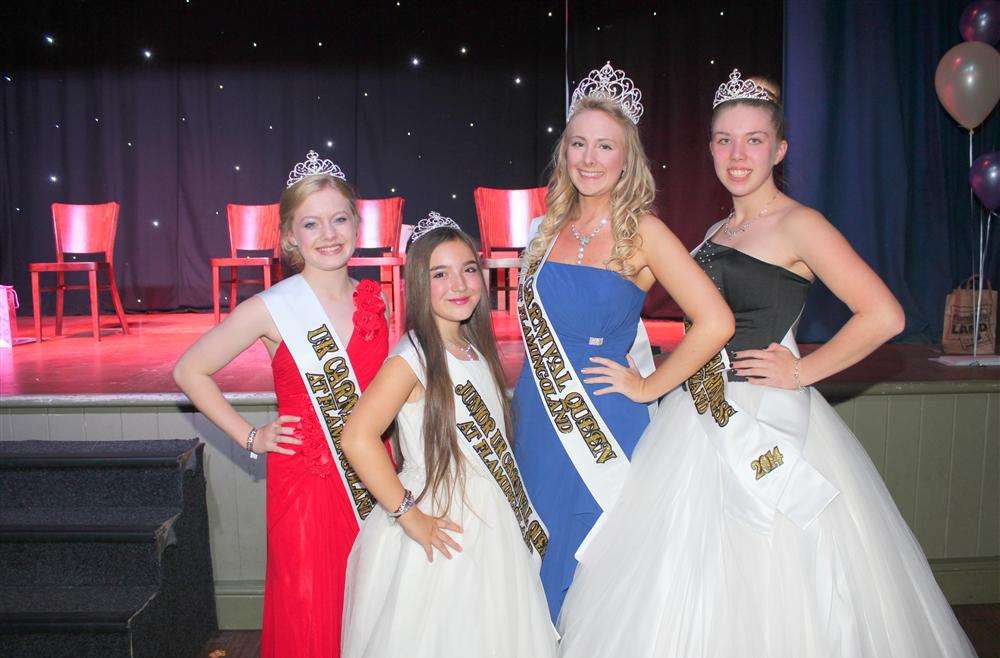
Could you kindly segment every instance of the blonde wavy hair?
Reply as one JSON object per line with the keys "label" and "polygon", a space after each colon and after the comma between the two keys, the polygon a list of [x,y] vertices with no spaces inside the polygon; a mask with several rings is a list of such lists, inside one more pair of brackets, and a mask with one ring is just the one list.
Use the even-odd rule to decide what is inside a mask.
{"label": "blonde wavy hair", "polygon": [[332,189],[339,192],[347,199],[350,213],[357,229],[360,220],[356,202],[357,196],[352,187],[344,181],[326,174],[316,174],[302,179],[284,190],[281,196],[279,206],[280,221],[279,225],[280,243],[284,258],[294,271],[298,271],[302,269],[304,262],[298,247],[293,244],[291,239],[294,216],[299,207],[309,196],[323,189]]}
{"label": "blonde wavy hair", "polygon": [[[652,213],[652,205],[655,198],[655,182],[636,126],[612,100],[585,98],[580,101],[575,114],[582,110],[599,110],[610,116],[622,127],[625,137],[625,158],[622,176],[611,191],[609,220],[615,242],[607,262],[608,268],[627,278],[637,274],[629,261],[642,243],[638,229],[640,217]],[[524,251],[525,263],[530,267],[543,258],[549,246],[567,221],[577,218],[579,211],[579,194],[570,177],[566,160],[569,122],[555,147],[550,165],[551,172],[546,197],[547,210],[536,236]]]}

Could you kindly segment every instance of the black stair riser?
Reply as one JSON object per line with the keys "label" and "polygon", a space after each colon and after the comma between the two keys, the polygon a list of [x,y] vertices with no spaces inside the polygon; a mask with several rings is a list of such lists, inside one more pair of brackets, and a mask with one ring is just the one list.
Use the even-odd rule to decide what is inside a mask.
{"label": "black stair riser", "polygon": [[130,632],[127,621],[92,621],[73,619],[68,619],[56,621],[43,619],[21,619],[0,617],[0,635],[48,633],[82,633],[86,634],[101,633],[110,633],[121,634]]}
{"label": "black stair riser", "polygon": [[176,465],[173,469],[117,467],[103,468],[9,469],[0,472],[0,507],[6,508],[128,506],[180,506],[184,474]]}
{"label": "black stair riser", "polygon": [[132,456],[112,453],[100,454],[52,456],[32,455],[7,455],[0,451],[0,472],[9,469],[42,468],[83,468],[106,467],[151,467],[178,470],[185,464],[182,459],[140,455]]}
{"label": "black stair riser", "polygon": [[93,634],[69,632],[56,633],[14,634],[8,635],[0,634],[0,656],[7,658],[130,658],[133,654],[131,646],[131,639],[128,633],[105,633]]}
{"label": "black stair riser", "polygon": [[0,586],[61,585],[70,586],[101,585],[134,585],[159,583],[161,576],[160,565],[161,559],[153,542],[0,542]]}

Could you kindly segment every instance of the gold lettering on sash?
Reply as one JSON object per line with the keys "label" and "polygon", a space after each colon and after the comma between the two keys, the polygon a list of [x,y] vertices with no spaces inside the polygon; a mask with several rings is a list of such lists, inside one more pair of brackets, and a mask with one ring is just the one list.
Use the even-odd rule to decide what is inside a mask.
{"label": "gold lettering on sash", "polygon": [[783,457],[777,445],[769,451],[763,454],[757,459],[751,462],[751,467],[755,474],[755,479],[759,480],[779,466],[783,464]]}
{"label": "gold lettering on sash", "polygon": [[461,399],[472,420],[457,423],[458,430],[478,456],[502,492],[513,512],[526,545],[530,551],[537,551],[540,557],[544,556],[548,542],[548,537],[543,527],[535,517],[509,444],[482,397],[470,380],[463,384],[455,386],[454,391]]}
{"label": "gold lettering on sash", "polygon": [[571,415],[586,443],[597,463],[602,464],[617,456],[606,436],[600,428],[584,397],[574,392],[566,396],[564,400],[564,405]]}
{"label": "gold lettering on sash", "polygon": [[535,278],[540,262],[536,262],[522,279],[519,294],[518,316],[527,350],[528,365],[534,374],[543,403],[559,432],[565,434],[572,432],[575,425],[596,463],[601,464],[618,457],[608,438],[601,429],[587,399],[578,393],[572,392],[561,398],[567,383],[573,379],[573,375],[545,317],[541,306],[537,301],[534,286]]}
{"label": "gold lettering on sash", "polygon": [[325,355],[331,351],[338,351],[339,348],[333,338],[331,333],[325,324],[317,328],[312,330],[307,333],[307,338],[313,348],[318,359],[322,360]]}
{"label": "gold lettering on sash", "polygon": [[341,439],[345,423],[361,396],[353,380],[347,360],[325,324],[307,332],[307,338],[317,356],[323,363],[323,373],[305,373],[306,381],[320,411],[320,416],[328,431],[334,447],[334,457],[338,462],[344,475],[349,493],[361,519],[365,519],[375,506],[375,499],[365,487],[344,454],[341,445]]}
{"label": "gold lettering on sash", "polygon": [[[725,427],[736,411],[726,400],[725,393],[724,365],[721,353],[718,353],[690,377],[685,383],[685,387],[693,399],[698,415],[710,410],[713,418],[719,427]],[[690,321],[685,320],[685,330],[689,329],[691,325]]]}

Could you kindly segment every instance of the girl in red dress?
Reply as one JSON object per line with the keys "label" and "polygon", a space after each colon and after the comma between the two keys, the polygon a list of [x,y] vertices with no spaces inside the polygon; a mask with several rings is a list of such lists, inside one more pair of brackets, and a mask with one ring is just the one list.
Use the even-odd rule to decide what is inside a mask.
{"label": "girl in red dress", "polygon": [[[339,452],[339,434],[326,407],[317,407],[316,388],[307,389],[303,379],[305,370],[315,371],[296,347],[299,336],[285,336],[279,329],[299,315],[320,314],[322,328],[329,330],[334,351],[346,344],[346,357],[336,357],[349,365],[349,391],[366,388],[388,354],[388,330],[379,285],[372,281],[357,282],[349,278],[346,264],[354,251],[358,220],[354,193],[335,164],[310,152],[308,159],[294,169],[280,203],[282,247],[288,261],[302,272],[239,304],[225,321],[200,338],[179,360],[174,371],[175,380],[200,411],[254,457],[269,452],[267,480],[267,558],[261,655],[270,658],[339,657],[345,566],[365,510],[363,496],[347,495],[353,472],[333,454]],[[211,376],[259,339],[271,355],[279,418],[256,429],[229,404]],[[346,382],[331,375],[328,400],[338,395]],[[276,309],[274,299],[285,300],[289,312],[283,317]],[[325,421],[322,425],[315,410],[323,408]],[[342,405],[344,418],[352,405]]]}

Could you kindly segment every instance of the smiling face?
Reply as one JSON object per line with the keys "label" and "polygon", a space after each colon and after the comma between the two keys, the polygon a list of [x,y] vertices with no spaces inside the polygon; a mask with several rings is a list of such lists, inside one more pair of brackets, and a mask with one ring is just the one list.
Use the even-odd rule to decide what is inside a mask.
{"label": "smiling face", "polygon": [[357,223],[352,213],[350,201],[340,191],[331,187],[325,187],[309,195],[295,210],[289,242],[296,247],[307,267],[329,271],[345,267],[355,248]]}
{"label": "smiling face", "polygon": [[480,300],[484,286],[484,280],[474,253],[464,242],[457,240],[449,240],[438,245],[429,257],[430,297],[431,309],[437,318],[450,322],[463,322],[471,316]]}
{"label": "smiling face", "polygon": [[783,159],[787,149],[787,142],[778,139],[771,115],[768,111],[762,108],[737,103],[719,111],[713,123],[710,147],[716,173],[719,179],[731,194],[738,197],[751,194],[772,178],[772,168]]}
{"label": "smiling face", "polygon": [[626,138],[624,129],[615,119],[604,111],[593,109],[581,109],[574,114],[565,132],[565,161],[570,178],[580,195],[588,197],[599,197],[608,196],[621,177],[625,164]]}

